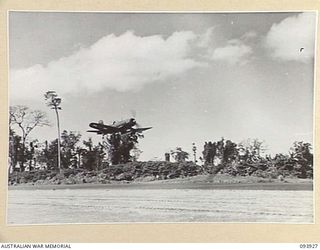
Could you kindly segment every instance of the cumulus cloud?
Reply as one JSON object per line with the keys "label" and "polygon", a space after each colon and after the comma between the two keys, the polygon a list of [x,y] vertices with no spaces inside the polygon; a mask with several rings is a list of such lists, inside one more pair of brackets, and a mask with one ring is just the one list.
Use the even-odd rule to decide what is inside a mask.
{"label": "cumulus cloud", "polygon": [[245,34],[243,34],[241,38],[246,41],[251,40],[257,37],[257,33],[254,31],[250,31],[246,32]]}
{"label": "cumulus cloud", "polygon": [[202,48],[207,48],[211,46],[212,45],[214,32],[215,27],[211,27],[207,29],[205,33],[204,33],[199,36],[199,40],[197,45]]}
{"label": "cumulus cloud", "polygon": [[279,23],[273,24],[271,28],[267,34],[264,41],[265,46],[270,49],[272,57],[279,60],[288,61],[294,61],[307,62],[314,57],[315,43],[315,23],[316,17],[315,13],[306,12],[285,19]]}
{"label": "cumulus cloud", "polygon": [[106,89],[111,89],[119,91],[125,91],[136,90],[147,84],[181,74],[195,67],[203,66],[203,63],[189,56],[193,46],[197,43],[199,39],[197,35],[190,31],[183,31],[174,33],[166,39],[159,35],[147,36],[138,36],[131,32],[127,32],[118,36],[112,34],[102,38],[88,48],[82,48],[71,55],[51,62],[47,65],[37,65],[27,68],[10,70],[10,93],[12,98],[37,98],[48,90],[55,90],[61,95],[77,92],[85,91],[90,92],[97,92]]}
{"label": "cumulus cloud", "polygon": [[243,43],[241,40],[237,39],[233,39],[228,41],[226,46],[217,48],[213,51],[212,58],[210,59],[217,61],[223,61],[233,65],[237,64],[242,65],[247,63],[251,54],[253,53],[253,51],[251,47]]}

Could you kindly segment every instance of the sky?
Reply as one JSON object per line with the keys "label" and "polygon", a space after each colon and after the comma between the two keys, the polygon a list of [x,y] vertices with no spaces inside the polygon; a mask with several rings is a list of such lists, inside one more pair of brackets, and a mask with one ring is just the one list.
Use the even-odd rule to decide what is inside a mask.
{"label": "sky", "polygon": [[264,140],[270,154],[288,152],[294,141],[312,142],[313,134],[314,58],[316,12],[284,13],[141,13],[9,12],[9,89],[10,105],[24,105],[47,112],[52,126],[35,129],[29,136],[43,140],[52,140],[56,138],[55,115],[45,104],[43,94],[49,90],[55,90],[62,99],[62,109],[60,113],[61,128],[70,131],[80,131],[83,140],[91,137],[97,143],[102,136],[86,133],[90,122],[102,120],[107,124],[116,120],[127,119],[134,113],[139,124],[153,129],[144,132],[146,138],[140,139],[139,148],[143,151],[140,160],[164,159],[164,154],[179,146],[191,154],[192,142],[197,144],[199,157],[205,141],[216,141],[223,137],[238,143],[249,138]]}

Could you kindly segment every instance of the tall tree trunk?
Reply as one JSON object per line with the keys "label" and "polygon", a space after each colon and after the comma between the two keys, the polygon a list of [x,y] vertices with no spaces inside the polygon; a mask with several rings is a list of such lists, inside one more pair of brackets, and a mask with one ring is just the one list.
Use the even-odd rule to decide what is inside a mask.
{"label": "tall tree trunk", "polygon": [[58,135],[58,169],[60,173],[61,167],[61,142],[60,129],[60,125],[58,111],[56,107],[55,110],[57,119],[57,123]]}
{"label": "tall tree trunk", "polygon": [[21,153],[22,158],[21,160],[20,171],[23,172],[24,172],[25,168],[24,166],[25,164],[25,147],[26,139],[24,133],[23,134],[22,149],[22,155]]}
{"label": "tall tree trunk", "polygon": [[78,170],[80,168],[81,162],[81,154],[82,153],[78,152],[77,166]]}

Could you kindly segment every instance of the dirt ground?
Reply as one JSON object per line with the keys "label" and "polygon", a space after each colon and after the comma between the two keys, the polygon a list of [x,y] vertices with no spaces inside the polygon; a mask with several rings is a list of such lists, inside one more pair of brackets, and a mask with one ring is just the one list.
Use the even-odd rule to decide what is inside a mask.
{"label": "dirt ground", "polygon": [[48,224],[71,223],[101,223],[164,222],[168,223],[179,222],[255,222],[278,223],[313,223],[313,182],[309,179],[287,179],[283,180],[273,179],[265,179],[254,177],[234,177],[223,175],[203,175],[192,177],[169,180],[130,182],[115,182],[107,184],[40,185],[25,185],[9,186],[8,197],[7,224]]}
{"label": "dirt ground", "polygon": [[141,179],[141,180],[132,182],[122,181],[111,181],[105,184],[85,183],[87,184],[53,185],[34,185],[30,183],[13,186],[9,186],[9,190],[45,189],[67,189],[96,188],[119,189],[127,188],[130,189],[235,189],[268,190],[313,190],[313,180],[309,179],[287,178],[282,180],[276,179],[269,179],[258,177],[248,176],[244,177],[240,176],[235,176],[237,177],[221,174],[215,175],[200,175],[192,177],[181,178],[165,180],[158,180],[150,181]]}
{"label": "dirt ground", "polygon": [[84,189],[30,190],[9,190],[7,224],[49,224],[72,223],[143,223],[148,222],[169,223],[194,222],[211,223],[224,222],[228,223],[237,222],[289,223],[313,223],[313,191],[265,190],[203,189],[124,189],[92,188]]}

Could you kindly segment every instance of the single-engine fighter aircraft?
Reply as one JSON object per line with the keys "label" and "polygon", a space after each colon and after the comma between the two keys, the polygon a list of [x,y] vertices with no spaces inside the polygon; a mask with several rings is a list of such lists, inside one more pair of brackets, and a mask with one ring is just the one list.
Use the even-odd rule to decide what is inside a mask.
{"label": "single-engine fighter aircraft", "polygon": [[134,118],[124,120],[115,122],[114,121],[112,125],[107,125],[102,122],[104,121],[100,121],[97,123],[90,123],[89,126],[96,130],[87,130],[87,132],[91,132],[103,135],[110,134],[119,133],[123,134],[135,132],[141,132],[152,128],[153,127],[140,128]]}

